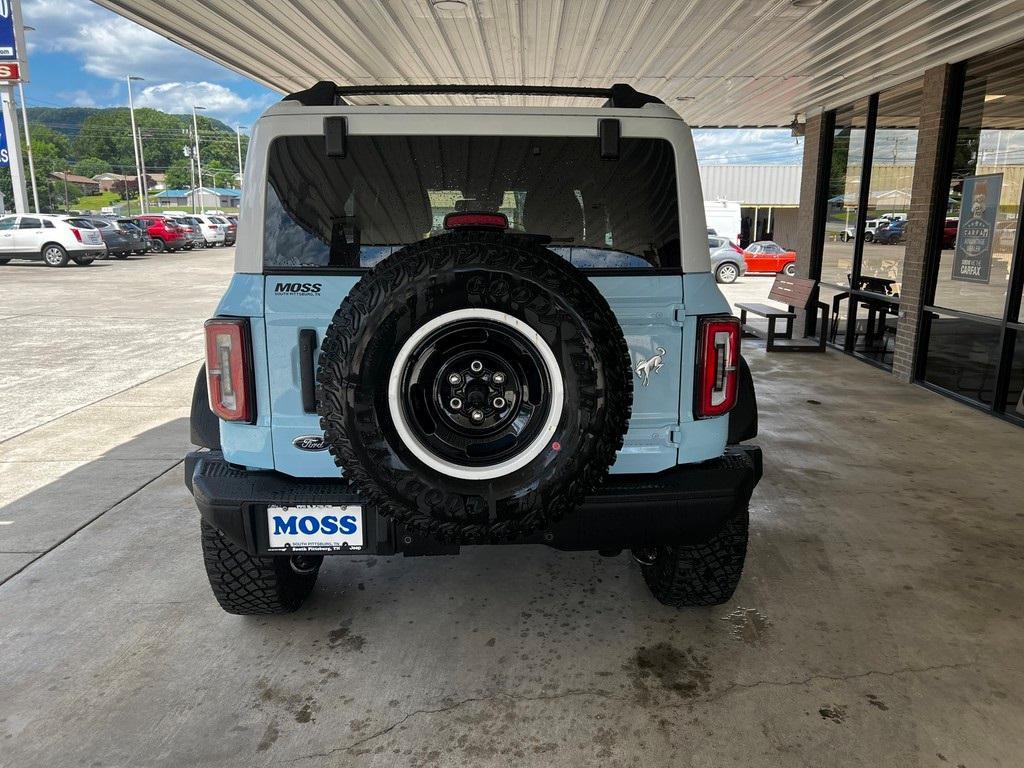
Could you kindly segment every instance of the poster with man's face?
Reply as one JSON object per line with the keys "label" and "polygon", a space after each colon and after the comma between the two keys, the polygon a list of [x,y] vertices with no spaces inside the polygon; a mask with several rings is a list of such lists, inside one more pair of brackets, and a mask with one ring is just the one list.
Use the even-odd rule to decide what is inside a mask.
{"label": "poster with man's face", "polygon": [[962,281],[988,284],[990,279],[993,244],[1002,184],[1002,173],[967,177],[963,180],[963,195],[951,279],[955,281]]}

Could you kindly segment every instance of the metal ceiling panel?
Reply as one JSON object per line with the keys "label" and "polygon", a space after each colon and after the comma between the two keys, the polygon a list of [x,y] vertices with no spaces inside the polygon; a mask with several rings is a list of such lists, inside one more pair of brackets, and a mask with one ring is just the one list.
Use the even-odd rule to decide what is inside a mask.
{"label": "metal ceiling panel", "polygon": [[[342,84],[482,83],[602,86],[622,81],[660,97],[695,126],[786,126],[795,114],[838,106],[862,95],[912,79],[936,64],[952,63],[1024,38],[1024,0],[827,0],[817,8],[796,8],[791,0],[465,0],[459,11],[437,10],[429,0],[151,0],[93,0],[98,3],[283,94],[302,89],[323,78]],[[408,96],[376,100],[412,104],[481,103],[480,97]],[[505,104],[569,104],[578,102],[527,97],[492,97],[482,101]]]}

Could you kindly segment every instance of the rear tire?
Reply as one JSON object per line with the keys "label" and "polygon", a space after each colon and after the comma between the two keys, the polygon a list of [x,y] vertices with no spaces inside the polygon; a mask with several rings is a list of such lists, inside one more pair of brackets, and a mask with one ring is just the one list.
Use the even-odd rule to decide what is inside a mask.
{"label": "rear tire", "polygon": [[129,254],[127,253],[120,253],[115,255],[115,258],[119,260],[124,260],[128,258]]}
{"label": "rear tire", "polygon": [[317,579],[319,563],[300,574],[292,568],[289,557],[253,557],[230,541],[216,528],[203,521],[201,525],[201,540],[205,565],[212,592],[224,611],[238,615],[257,615],[284,614],[296,611],[309,595]]}
{"label": "rear tire", "polygon": [[796,275],[796,270],[795,263],[790,263],[785,266],[783,271],[786,276],[792,277]]}
{"label": "rear tire", "polygon": [[0,259],[0,266],[5,265],[11,261],[11,259],[7,258],[3,258],[5,259]]}
{"label": "rear tire", "polygon": [[88,266],[92,265],[95,259],[91,257],[74,257],[72,259],[76,265],[81,266]]}
{"label": "rear tire", "polygon": [[42,252],[43,259],[47,266],[54,267],[64,267],[68,264],[69,258],[65,249],[61,246],[55,243],[49,243],[43,247]]}
{"label": "rear tire", "polygon": [[165,250],[166,246],[163,240],[159,238],[153,238],[153,242],[151,250],[155,253],[160,253]]}
{"label": "rear tire", "polygon": [[719,605],[728,601],[732,596],[740,580],[746,555],[749,523],[749,509],[745,506],[732,516],[717,533],[702,543],[659,546],[652,551],[654,562],[640,566],[646,582],[653,596],[663,604],[674,607],[693,607]]}

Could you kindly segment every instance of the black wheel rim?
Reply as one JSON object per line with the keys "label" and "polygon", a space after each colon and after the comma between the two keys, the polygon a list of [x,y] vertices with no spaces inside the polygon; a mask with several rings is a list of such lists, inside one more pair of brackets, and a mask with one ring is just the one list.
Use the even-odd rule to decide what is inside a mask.
{"label": "black wheel rim", "polygon": [[462,320],[439,328],[420,340],[401,366],[401,409],[412,436],[428,451],[447,462],[466,467],[486,467],[513,458],[535,440],[551,408],[551,381],[541,356],[531,342],[513,329],[499,323],[483,320]]}

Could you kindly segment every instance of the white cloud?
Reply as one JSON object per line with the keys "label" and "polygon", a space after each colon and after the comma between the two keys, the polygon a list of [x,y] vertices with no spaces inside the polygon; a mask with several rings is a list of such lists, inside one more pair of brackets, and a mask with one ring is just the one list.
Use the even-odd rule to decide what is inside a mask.
{"label": "white cloud", "polygon": [[205,81],[200,82],[172,82],[148,86],[142,89],[135,97],[136,106],[150,107],[171,113],[189,113],[193,104],[205,107],[204,114],[224,120],[229,123],[241,116],[265,106],[266,98],[243,98],[225,86]]}
{"label": "white cloud", "polygon": [[23,15],[27,24],[35,27],[36,31],[29,33],[30,50],[70,53],[80,57],[85,72],[102,78],[121,79],[128,73],[159,81],[165,80],[169,73],[182,80],[221,79],[228,73],[217,64],[189,51],[143,27],[85,0],[26,0],[23,5]]}

